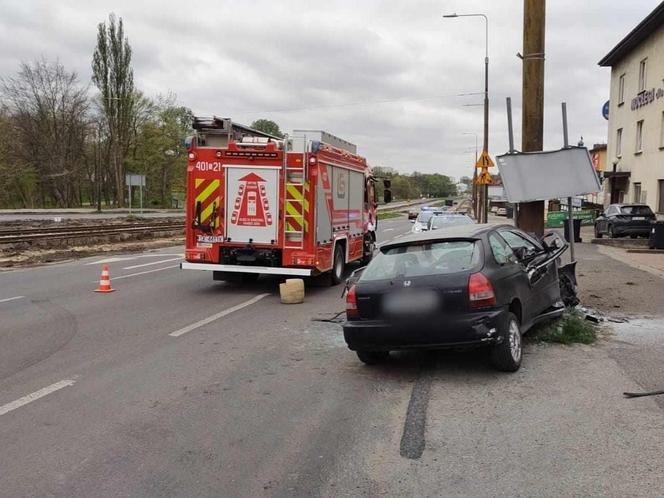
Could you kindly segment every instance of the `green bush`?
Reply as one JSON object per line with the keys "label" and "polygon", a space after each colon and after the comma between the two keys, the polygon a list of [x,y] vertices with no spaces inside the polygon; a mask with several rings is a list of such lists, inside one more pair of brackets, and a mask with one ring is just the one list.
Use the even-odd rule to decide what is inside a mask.
{"label": "green bush", "polygon": [[579,343],[584,344],[593,344],[597,339],[597,332],[595,326],[585,319],[583,315],[575,311],[567,311],[560,319],[536,328],[534,335],[535,338],[544,342],[567,344]]}

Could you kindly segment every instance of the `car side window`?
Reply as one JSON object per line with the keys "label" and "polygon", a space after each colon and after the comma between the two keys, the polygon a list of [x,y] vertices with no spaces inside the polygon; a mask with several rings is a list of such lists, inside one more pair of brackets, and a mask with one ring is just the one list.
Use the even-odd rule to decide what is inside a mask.
{"label": "car side window", "polygon": [[534,253],[538,251],[538,248],[532,243],[517,233],[509,230],[500,230],[500,234],[512,250],[522,247],[526,249],[530,253]]}
{"label": "car side window", "polygon": [[489,242],[494,258],[498,264],[503,265],[509,263],[514,263],[518,261],[512,250],[502,238],[494,233],[489,236]]}

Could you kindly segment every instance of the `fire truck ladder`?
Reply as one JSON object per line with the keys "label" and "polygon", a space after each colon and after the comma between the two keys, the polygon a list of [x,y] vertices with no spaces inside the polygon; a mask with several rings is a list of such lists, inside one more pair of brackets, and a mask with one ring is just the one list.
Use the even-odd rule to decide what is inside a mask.
{"label": "fire truck ladder", "polygon": [[291,249],[302,249],[304,246],[304,240],[307,222],[305,218],[306,210],[305,190],[306,178],[307,153],[303,153],[303,162],[296,166],[289,166],[287,161],[285,165],[285,204],[284,227],[284,247]]}

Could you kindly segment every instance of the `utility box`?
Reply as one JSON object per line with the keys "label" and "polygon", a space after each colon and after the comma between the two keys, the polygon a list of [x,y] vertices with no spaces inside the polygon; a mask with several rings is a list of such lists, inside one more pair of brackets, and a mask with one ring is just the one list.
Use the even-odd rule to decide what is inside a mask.
{"label": "utility box", "polygon": [[661,221],[657,221],[652,223],[651,228],[649,239],[649,249],[664,249],[664,220]]}

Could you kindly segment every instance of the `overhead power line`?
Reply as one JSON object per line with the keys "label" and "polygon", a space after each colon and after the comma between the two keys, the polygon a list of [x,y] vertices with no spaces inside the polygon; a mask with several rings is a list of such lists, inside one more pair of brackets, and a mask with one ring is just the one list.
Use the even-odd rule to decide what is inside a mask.
{"label": "overhead power line", "polygon": [[327,104],[312,106],[288,108],[265,110],[255,110],[233,111],[234,114],[262,114],[284,112],[294,112],[332,108],[337,108],[374,105],[408,102],[417,102],[431,100],[468,96],[483,95],[483,92],[472,92],[470,93],[461,93],[442,95],[429,96],[418,98],[410,98],[408,97],[393,99],[354,102],[335,104]]}

